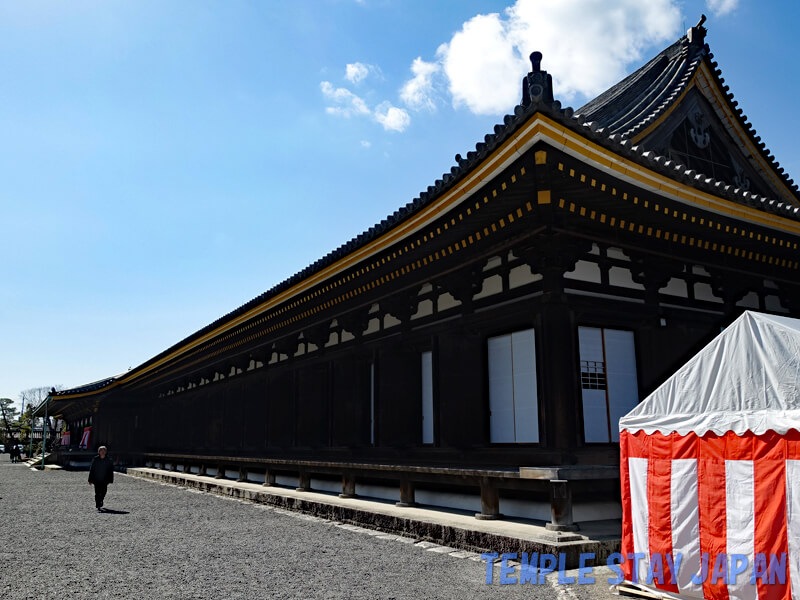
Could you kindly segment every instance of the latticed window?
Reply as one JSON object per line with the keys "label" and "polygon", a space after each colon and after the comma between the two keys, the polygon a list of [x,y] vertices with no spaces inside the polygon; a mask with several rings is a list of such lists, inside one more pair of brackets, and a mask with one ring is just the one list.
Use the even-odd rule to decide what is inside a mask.
{"label": "latticed window", "polygon": [[605,365],[604,361],[599,361],[581,360],[581,383],[582,389],[599,390],[607,390],[607,383]]}
{"label": "latticed window", "polygon": [[600,443],[617,442],[619,438],[618,424],[619,419],[635,407],[639,400],[638,391],[634,337],[633,332],[601,328],[579,327],[580,368],[583,411],[584,441],[588,443]]}

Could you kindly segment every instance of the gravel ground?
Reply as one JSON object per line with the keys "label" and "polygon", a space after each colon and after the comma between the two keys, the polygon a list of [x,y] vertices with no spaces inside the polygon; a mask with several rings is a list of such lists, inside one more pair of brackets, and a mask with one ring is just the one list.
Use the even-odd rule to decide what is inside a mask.
{"label": "gravel ground", "polygon": [[496,565],[493,585],[486,585],[486,564],[479,556],[408,539],[254,504],[117,474],[106,499],[107,513],[97,513],[86,472],[32,471],[23,464],[11,465],[5,455],[0,456],[0,599],[108,598],[155,599],[267,598],[330,599],[392,599],[547,598],[592,600],[611,598],[606,582],[609,570],[596,569],[597,585],[558,585],[550,578],[543,585],[499,585],[499,569]]}

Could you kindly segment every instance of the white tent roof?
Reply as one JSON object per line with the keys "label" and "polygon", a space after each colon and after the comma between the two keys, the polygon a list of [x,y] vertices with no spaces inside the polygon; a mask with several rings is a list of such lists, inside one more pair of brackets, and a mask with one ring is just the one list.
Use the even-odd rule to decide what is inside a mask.
{"label": "white tent roof", "polygon": [[684,435],[692,431],[700,436],[710,431],[720,435],[730,430],[739,435],[749,431],[759,435],[770,430],[782,434],[793,428],[800,431],[800,320],[751,312],[746,312],[719,335],[633,410],[620,420],[619,429],[631,432],[642,430],[649,434],[658,431],[663,434],[674,432]]}

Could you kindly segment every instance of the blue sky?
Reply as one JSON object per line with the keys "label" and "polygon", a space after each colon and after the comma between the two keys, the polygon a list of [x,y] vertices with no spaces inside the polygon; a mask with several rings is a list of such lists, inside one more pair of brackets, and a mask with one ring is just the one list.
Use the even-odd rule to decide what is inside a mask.
{"label": "blue sky", "polygon": [[629,0],[508,1],[324,0],[295,2],[143,0],[134,1],[25,1],[0,3],[0,225],[3,241],[0,263],[0,397],[18,398],[21,390],[37,386],[74,386],[128,370],[271,287],[403,206],[452,167],[454,154],[469,151],[515,105],[527,54],[535,48],[544,52],[543,67],[553,75],[556,97],[575,108],[648,60],[707,12],[708,41],[738,102],[788,173],[800,178],[795,27],[800,11],[794,2]]}

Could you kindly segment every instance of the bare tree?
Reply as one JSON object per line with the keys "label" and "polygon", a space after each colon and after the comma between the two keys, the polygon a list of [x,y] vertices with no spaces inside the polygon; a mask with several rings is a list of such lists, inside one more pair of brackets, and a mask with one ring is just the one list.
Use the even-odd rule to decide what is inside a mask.
{"label": "bare tree", "polygon": [[[25,405],[34,408],[40,406],[52,391],[59,391],[63,389],[63,385],[59,384],[54,386],[45,386],[29,388],[20,392],[20,397],[22,404],[22,414],[25,414]],[[48,439],[51,441],[55,439],[56,433],[55,425],[50,418],[47,419]],[[35,424],[33,419],[30,425],[32,434]],[[41,415],[42,420],[45,415]]]}
{"label": "bare tree", "polygon": [[[33,406],[34,408],[40,405],[45,399],[50,392],[51,387],[44,386],[42,387],[35,387],[24,390],[19,394],[22,405],[21,412],[24,414],[26,404]],[[59,389],[63,386],[58,386],[53,389]]]}

